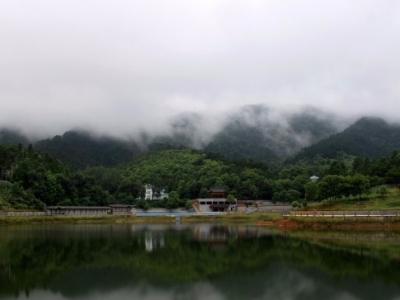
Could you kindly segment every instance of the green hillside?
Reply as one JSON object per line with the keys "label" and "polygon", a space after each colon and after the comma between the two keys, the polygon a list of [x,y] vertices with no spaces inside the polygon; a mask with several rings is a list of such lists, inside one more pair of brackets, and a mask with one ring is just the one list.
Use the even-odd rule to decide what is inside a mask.
{"label": "green hillside", "polygon": [[169,191],[177,191],[180,198],[193,199],[199,197],[206,197],[208,189],[213,186],[225,187],[227,193],[231,193],[241,199],[265,199],[271,197],[271,188],[269,179],[271,172],[267,166],[259,164],[241,163],[218,159],[203,152],[194,150],[182,149],[171,149],[162,151],[150,153],[133,162],[123,169],[122,176],[126,182],[135,182],[139,181],[152,185],[158,189],[166,189]]}
{"label": "green hillside", "polygon": [[218,153],[228,158],[241,159],[251,159],[266,163],[270,163],[287,158],[291,154],[295,153],[304,147],[317,142],[339,131],[338,126],[334,121],[333,117],[316,110],[307,110],[292,115],[282,116],[277,120],[265,106],[251,106],[244,108],[243,114],[234,117],[219,133],[214,136],[212,140],[203,150]]}
{"label": "green hillside", "polygon": [[100,165],[108,167],[114,166],[124,162],[127,162],[138,156],[142,152],[138,146],[134,143],[105,137],[98,138],[92,137],[88,132],[68,131],[62,136],[56,136],[52,139],[48,139],[37,142],[33,147],[36,149],[52,155],[68,165],[78,168],[84,168],[88,166],[96,166]]}
{"label": "green hillside", "polygon": [[362,118],[342,132],[336,134],[315,144],[305,148],[286,161],[292,163],[304,159],[311,159],[317,156],[333,159],[337,157],[338,153],[344,153],[349,155],[373,158],[377,158],[390,155],[392,151],[400,149],[400,125],[390,124],[379,118]]}
{"label": "green hillside", "polygon": [[259,129],[233,124],[226,128],[214,137],[212,142],[206,146],[204,150],[207,151],[217,153],[229,158],[236,159],[251,159],[266,163],[270,163],[276,161],[279,157],[266,142],[263,134]]}
{"label": "green hillside", "polygon": [[[118,203],[135,205],[142,208],[148,208],[152,205],[171,208],[185,205],[186,200],[207,197],[209,188],[214,186],[223,187],[227,194],[241,200],[268,200],[291,203],[295,201],[304,206],[307,202],[320,201],[325,199],[339,201],[351,199],[361,200],[371,187],[387,184],[396,185],[400,184],[400,154],[394,151],[390,156],[372,159],[358,157],[345,159],[349,161],[322,159],[318,164],[310,164],[304,161],[293,165],[272,166],[248,161],[235,161],[224,159],[217,155],[189,149],[169,149],[155,148],[131,161],[112,168],[101,166],[88,167],[81,170],[74,170],[49,155],[21,145],[0,145],[0,206],[4,209],[14,208],[19,209],[40,208],[44,205],[71,205],[92,206]],[[144,189],[147,184],[152,185],[156,194],[164,188],[169,192],[169,198],[158,201],[144,201]],[[318,168],[320,180],[311,183],[310,176]],[[381,192],[382,199],[385,195],[385,188]]]}
{"label": "green hillside", "polygon": [[[212,136],[204,118],[196,113],[180,115],[169,124],[170,129],[161,135],[144,133],[135,140],[122,140],[110,137],[97,137],[86,131],[71,130],[55,137],[35,142],[34,148],[58,158],[63,162],[79,170],[89,166],[102,166],[111,167],[122,163],[126,163],[153,148],[193,148],[215,153],[229,159],[252,160],[265,163],[274,163],[280,161],[297,152],[301,149],[317,142],[339,131],[342,126],[336,117],[315,109],[310,108],[294,113],[285,113],[271,109],[263,105],[249,105],[242,108],[228,116],[224,116],[227,121],[224,126]],[[4,129],[0,131],[0,144],[8,143],[15,144],[20,143],[26,147],[29,143],[28,139],[16,131]]]}
{"label": "green hillside", "polygon": [[[146,149],[140,148],[136,143],[109,138],[96,138],[88,133],[71,131],[51,139],[40,141],[33,146],[24,147],[22,143],[0,143],[0,205],[4,208],[39,208],[45,205],[103,205],[117,203],[131,204],[140,207],[154,205],[143,200],[145,184],[152,185],[156,194],[163,189],[170,193],[172,200],[155,203],[170,208],[185,204],[185,200],[207,196],[207,190],[213,186],[223,187],[228,194],[241,200],[268,200],[291,203],[295,201],[304,204],[315,201],[360,198],[372,187],[382,185],[398,185],[400,181],[400,153],[392,150],[400,148],[400,127],[375,118],[363,118],[344,130],[302,150],[284,163],[278,163],[301,144],[320,139],[336,128],[333,121],[328,118],[317,118],[309,112],[291,116],[287,124],[263,120],[269,111],[256,114],[250,109],[249,116],[260,117],[251,124],[242,118],[235,119],[221,131],[206,148],[207,152],[185,148],[176,148],[166,143],[155,143],[147,145]],[[19,136],[6,131],[2,141],[17,141]],[[310,182],[310,175],[317,175],[320,179],[315,183]]]}
{"label": "green hillside", "polygon": [[[91,206],[121,203],[143,206],[144,188],[146,184],[152,185],[155,190],[166,189],[175,202],[167,204],[170,208],[185,204],[185,200],[207,196],[207,190],[214,185],[225,187],[227,192],[241,199],[266,199],[272,196],[270,177],[270,169],[263,165],[244,162],[238,163],[222,160],[215,156],[210,156],[200,151],[180,149],[154,150],[127,164],[112,168],[107,168],[103,166],[90,167],[79,171],[74,170],[47,154],[36,151],[30,147],[25,148],[21,145],[0,145],[0,208],[11,209],[41,208],[45,205],[87,205]],[[165,202],[155,204],[162,206],[167,206]]]}

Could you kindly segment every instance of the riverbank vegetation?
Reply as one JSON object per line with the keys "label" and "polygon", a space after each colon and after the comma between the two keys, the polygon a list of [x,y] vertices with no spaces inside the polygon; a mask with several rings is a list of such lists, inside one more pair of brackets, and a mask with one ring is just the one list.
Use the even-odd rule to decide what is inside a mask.
{"label": "riverbank vegetation", "polygon": [[[89,223],[94,224],[96,223],[101,224],[124,223],[132,224],[141,223],[166,223],[175,224],[177,220],[175,215],[142,216],[138,216],[132,215],[128,216],[116,215],[92,216],[57,216],[47,215],[45,216],[14,216],[0,217],[0,225],[12,225],[35,224],[78,224]],[[259,222],[269,222],[278,221],[283,219],[282,215],[277,213],[253,213],[251,214],[231,214],[209,215],[189,215],[179,216],[179,223],[212,223],[235,224],[256,224]]]}
{"label": "riverbank vegetation", "polygon": [[400,217],[353,217],[349,216],[343,217],[303,217],[283,216],[277,213],[263,213],[241,214],[233,214],[209,215],[192,215],[180,216],[178,220],[175,216],[170,215],[148,216],[117,216],[113,215],[99,216],[20,216],[0,217],[0,226],[25,225],[36,225],[41,224],[45,225],[62,224],[160,224],[202,224],[201,223],[226,225],[243,224],[254,226],[265,226],[271,229],[278,229],[290,232],[295,232],[309,229],[315,231],[335,230],[348,231],[350,232],[355,230],[362,231],[379,232],[383,231],[400,232]]}

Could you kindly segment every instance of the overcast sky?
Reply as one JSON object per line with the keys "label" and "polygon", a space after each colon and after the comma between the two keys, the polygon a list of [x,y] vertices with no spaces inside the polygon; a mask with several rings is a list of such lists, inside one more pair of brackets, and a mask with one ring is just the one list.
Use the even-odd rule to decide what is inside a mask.
{"label": "overcast sky", "polygon": [[315,0],[253,0],[145,0],[70,0],[66,1],[42,0],[0,0],[0,126],[11,124],[28,132],[39,132],[43,134],[59,134],[74,127],[83,127],[101,132],[122,135],[138,132],[142,129],[162,132],[173,116],[187,112],[198,112],[210,116],[207,123],[217,127],[218,116],[247,104],[260,104],[287,109],[310,105],[346,115],[375,114],[395,119],[400,115],[400,0],[337,0],[333,1]]}

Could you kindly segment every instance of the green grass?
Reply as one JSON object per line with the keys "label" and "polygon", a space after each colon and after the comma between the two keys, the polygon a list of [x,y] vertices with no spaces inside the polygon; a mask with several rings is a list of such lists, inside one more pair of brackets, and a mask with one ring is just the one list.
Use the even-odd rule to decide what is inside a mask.
{"label": "green grass", "polygon": [[389,189],[389,194],[385,197],[380,197],[374,193],[367,195],[362,195],[361,200],[357,197],[353,198],[345,199],[325,200],[320,202],[310,203],[307,208],[307,210],[369,210],[395,210],[400,209],[400,193],[398,188]]}
{"label": "green grass", "polygon": [[[106,216],[12,216],[0,217],[0,225],[38,224],[57,224],[104,223],[173,223],[176,221],[175,217],[167,216],[146,216],[148,217],[104,215]],[[183,216],[179,219],[181,223],[199,223],[206,222],[229,223],[254,223],[260,221],[273,221],[282,219],[282,215],[275,213],[254,213],[250,214],[235,214],[213,215],[203,215]]]}
{"label": "green grass", "polygon": [[228,223],[255,223],[261,221],[274,221],[282,219],[282,215],[277,213],[257,213],[245,214],[231,213],[233,214],[213,215],[201,215],[183,216],[180,221],[183,223],[209,222]]}

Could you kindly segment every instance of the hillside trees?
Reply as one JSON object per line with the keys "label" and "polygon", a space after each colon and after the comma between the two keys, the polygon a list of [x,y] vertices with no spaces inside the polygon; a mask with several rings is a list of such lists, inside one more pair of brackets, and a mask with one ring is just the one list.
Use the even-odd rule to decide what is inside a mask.
{"label": "hillside trees", "polygon": [[[400,154],[395,151],[391,156],[374,159],[355,157],[343,156],[343,160],[329,160],[321,158],[313,160],[310,166],[304,160],[294,165],[267,165],[246,161],[230,161],[213,154],[208,154],[200,151],[184,149],[165,149],[153,151],[119,167],[108,168],[103,166],[90,167],[80,171],[75,171],[48,155],[35,151],[31,147],[25,148],[21,145],[0,145],[0,176],[10,188],[2,189],[1,202],[16,208],[33,207],[40,207],[44,205],[105,205],[116,203],[144,206],[145,202],[138,202],[138,198],[143,200],[145,185],[151,185],[156,193],[161,190],[174,191],[169,202],[161,200],[155,204],[170,207],[185,205],[187,199],[206,198],[210,187],[217,186],[225,189],[226,194],[240,200],[270,200],[289,203],[303,199],[307,201],[347,198],[351,196],[360,198],[371,186],[400,183]],[[310,176],[318,169],[319,182],[310,182]]]}
{"label": "hillside trees", "polygon": [[320,192],[318,183],[311,181],[309,181],[309,182],[305,184],[305,200],[310,202],[315,201],[319,198],[319,194]]}
{"label": "hillside trees", "polygon": [[350,192],[352,196],[357,196],[361,199],[361,195],[369,190],[370,186],[370,182],[367,176],[366,176],[359,174],[355,174],[355,175],[350,177],[349,180],[350,186],[351,188]]}
{"label": "hillside trees", "polygon": [[[339,199],[343,197],[356,196],[361,197],[361,194],[366,192],[369,190],[370,184],[368,177],[360,174],[356,174],[352,176],[332,175],[328,175],[321,179],[318,185],[319,194],[321,199]],[[308,186],[311,190],[317,188],[309,184]]]}
{"label": "hillside trees", "polygon": [[153,153],[138,160],[124,168],[122,171],[122,177],[132,177],[157,187],[175,191],[178,193],[180,199],[192,199],[202,197],[207,197],[207,190],[213,186],[219,186],[224,188],[228,194],[229,193],[240,199],[259,199],[271,193],[271,183],[267,180],[269,177],[269,169],[253,167],[245,164],[241,165],[226,161],[213,159],[201,152],[192,150],[177,149],[169,149],[164,151]]}
{"label": "hillside trees", "polygon": [[[10,206],[17,208],[31,207],[42,208],[46,205],[104,205],[113,201],[113,196],[105,189],[99,186],[93,177],[80,172],[74,172],[57,160],[48,155],[33,150],[32,147],[25,148],[20,145],[16,146],[10,145],[0,145],[0,151],[1,155],[0,164],[2,178],[11,181],[12,185],[11,191],[7,193],[7,201]],[[3,178],[5,174],[9,178]]]}

